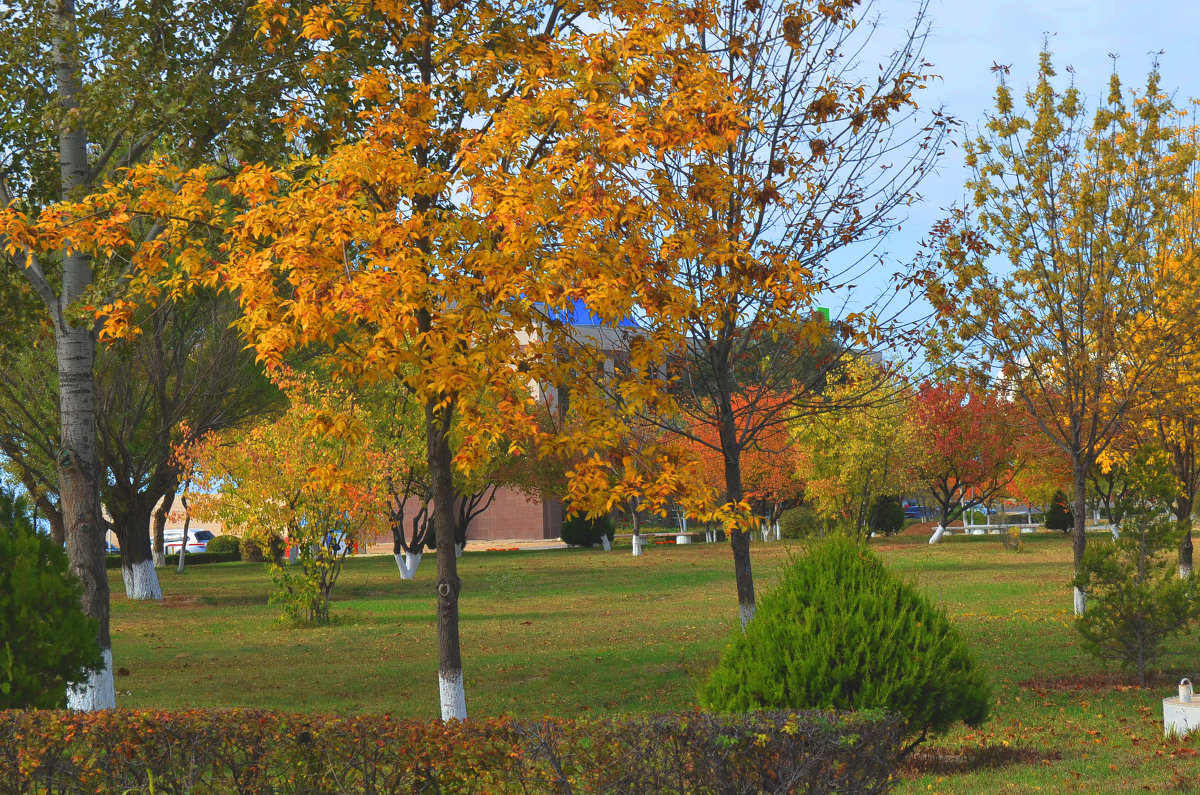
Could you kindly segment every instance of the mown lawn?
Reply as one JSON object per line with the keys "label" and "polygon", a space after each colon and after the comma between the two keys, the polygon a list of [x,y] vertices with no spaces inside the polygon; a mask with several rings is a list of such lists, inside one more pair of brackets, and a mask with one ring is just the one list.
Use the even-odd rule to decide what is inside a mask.
{"label": "mown lawn", "polygon": [[[1102,792],[1200,790],[1200,741],[1165,741],[1161,729],[1161,702],[1182,675],[1200,682],[1200,633],[1175,643],[1156,682],[1143,690],[1121,673],[1081,653],[1070,625],[1070,545],[1065,535],[1026,536],[1022,552],[1005,551],[998,537],[955,537],[931,548],[919,536],[880,540],[875,546],[891,567],[913,578],[948,609],[994,677],[996,703],[991,721],[979,730],[959,729],[922,747],[905,770],[900,792]],[[470,552],[462,558],[462,642],[469,711],[478,715],[563,716],[690,709],[699,680],[715,663],[736,619],[731,557],[726,545],[653,546],[639,559],[618,551]],[[159,572],[166,597],[161,605],[125,601],[118,571],[113,573],[113,638],[119,705],[149,708],[247,706],[299,711],[384,712],[430,718],[437,714],[436,647],[432,581],[435,559],[428,555],[414,583],[401,581],[390,555],[349,560],[334,594],[335,624],[319,629],[279,624],[277,609],[267,606],[269,576],[261,564],[216,564]],[[767,590],[794,547],[786,542],[753,547],[758,591]]]}

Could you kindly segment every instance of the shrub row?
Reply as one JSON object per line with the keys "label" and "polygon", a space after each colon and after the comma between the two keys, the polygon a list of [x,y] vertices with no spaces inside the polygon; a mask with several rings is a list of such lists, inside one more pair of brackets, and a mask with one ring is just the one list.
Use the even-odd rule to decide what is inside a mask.
{"label": "shrub row", "polygon": [[[234,562],[242,560],[241,552],[205,552],[187,553],[185,564],[187,566],[226,562]],[[106,560],[106,568],[111,569],[121,569],[121,560],[120,555],[107,555]],[[167,567],[173,567],[178,565],[179,554],[170,554],[165,557]]]}
{"label": "shrub row", "polygon": [[881,714],[767,712],[729,715],[694,713],[582,721],[498,719],[428,723],[376,715],[341,717],[244,710],[158,712],[120,710],[86,714],[55,711],[0,711],[0,793],[150,792],[161,793],[680,793],[875,793],[889,790],[901,729],[897,720]]}

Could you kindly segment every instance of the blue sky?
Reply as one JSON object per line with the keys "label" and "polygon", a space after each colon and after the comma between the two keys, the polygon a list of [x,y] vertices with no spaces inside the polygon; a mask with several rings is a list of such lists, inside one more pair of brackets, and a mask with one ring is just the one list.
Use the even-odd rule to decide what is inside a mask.
{"label": "blue sky", "polygon": [[[1020,91],[1035,78],[1037,55],[1047,37],[1060,75],[1066,79],[1065,66],[1074,66],[1076,83],[1091,101],[1105,90],[1112,66],[1109,53],[1118,55],[1118,69],[1126,85],[1140,85],[1158,52],[1163,88],[1174,93],[1179,104],[1200,96],[1200,2],[1157,0],[1130,2],[1068,0],[931,0],[932,33],[924,53],[941,79],[933,82],[919,102],[928,107],[942,106],[947,113],[967,123],[966,131],[976,130],[985,112],[991,109],[996,81],[991,69],[994,62],[1011,66],[1010,84]],[[886,242],[890,260],[898,263],[912,258],[919,242],[939,214],[938,208],[963,201],[964,172],[961,149],[950,146],[938,172],[923,184],[924,205],[916,208],[900,234]],[[879,0],[878,9],[883,16],[878,38],[890,43],[909,21],[917,5],[911,0]],[[882,286],[888,273],[877,269],[859,284]]]}

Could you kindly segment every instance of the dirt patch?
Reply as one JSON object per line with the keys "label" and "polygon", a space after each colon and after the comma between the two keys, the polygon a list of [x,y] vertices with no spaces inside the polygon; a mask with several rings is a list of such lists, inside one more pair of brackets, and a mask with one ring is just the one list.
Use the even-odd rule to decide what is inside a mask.
{"label": "dirt patch", "polygon": [[[1110,690],[1125,691],[1139,688],[1133,673],[1089,673],[1051,677],[1036,677],[1019,682],[1019,686],[1041,692],[1090,691]],[[1146,688],[1153,688],[1164,683],[1171,684],[1177,683],[1178,679],[1166,674],[1148,675]]]}
{"label": "dirt patch", "polygon": [[[913,524],[901,531],[900,535],[923,536],[929,538],[938,524],[937,520]],[[950,523],[950,530],[960,529],[964,526],[961,519]]]}
{"label": "dirt patch", "polygon": [[211,603],[210,600],[203,597],[182,595],[178,594],[166,594],[161,601],[164,607],[179,609],[195,609],[208,607]]}
{"label": "dirt patch", "polygon": [[905,776],[962,774],[1014,765],[1026,765],[1048,763],[1062,758],[1060,752],[1002,745],[986,745],[981,747],[963,748],[918,748],[911,753],[899,767]]}

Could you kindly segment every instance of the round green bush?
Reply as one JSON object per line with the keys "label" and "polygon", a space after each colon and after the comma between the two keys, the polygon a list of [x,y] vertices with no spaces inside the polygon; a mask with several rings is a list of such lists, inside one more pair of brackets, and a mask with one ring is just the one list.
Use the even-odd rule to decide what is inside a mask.
{"label": "round green bush", "polygon": [[795,539],[802,539],[817,535],[820,529],[821,519],[812,508],[806,505],[801,505],[784,511],[780,517],[780,534],[782,538]]}
{"label": "round green bush", "polygon": [[98,643],[98,622],[83,613],[81,607],[82,585],[69,573],[66,553],[61,547],[21,523],[0,522],[0,709],[65,707],[67,685],[83,681],[91,671],[101,669],[103,662]]}
{"label": "round green bush", "polygon": [[221,554],[234,553],[241,554],[241,539],[236,536],[227,534],[216,536],[208,541],[205,552],[210,553],[223,553]]}
{"label": "round green bush", "polygon": [[246,535],[240,536],[239,549],[243,561],[254,562],[272,562],[281,563],[285,552],[285,545],[283,539],[277,534],[272,534],[266,539],[256,538]]}
{"label": "round green bush", "polygon": [[1069,503],[1065,494],[1060,490],[1055,493],[1045,516],[1045,525],[1047,529],[1068,532],[1072,531],[1074,527],[1074,515]]}
{"label": "round green bush", "polygon": [[614,528],[611,519],[606,515],[595,519],[591,519],[582,514],[573,514],[564,519],[560,539],[569,546],[593,547],[602,543],[602,537],[613,538],[614,534]]}
{"label": "round green bush", "polygon": [[829,537],[789,563],[777,588],[759,601],[754,619],[727,645],[721,661],[699,693],[702,705],[717,711],[746,711],[764,709],[881,709],[903,717],[912,735],[944,731],[958,720],[977,726],[987,718],[991,690],[984,671],[977,665],[966,644],[945,613],[917,589],[888,570],[872,552],[846,537]]}

